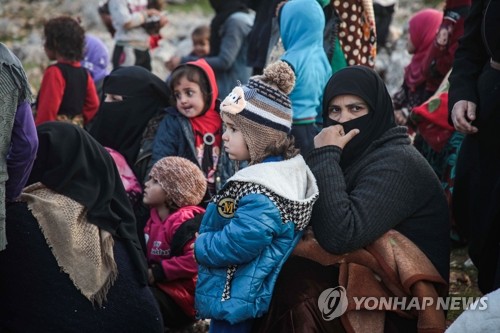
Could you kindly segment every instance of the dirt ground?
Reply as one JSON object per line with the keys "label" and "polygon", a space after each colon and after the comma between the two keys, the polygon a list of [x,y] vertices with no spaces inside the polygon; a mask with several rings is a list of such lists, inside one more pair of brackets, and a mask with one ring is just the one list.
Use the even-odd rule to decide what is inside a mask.
{"label": "dirt ground", "polygon": [[[475,267],[471,262],[467,253],[467,247],[458,247],[452,249],[450,261],[450,269],[449,292],[450,296],[473,297],[479,297],[483,295],[479,290],[477,284],[477,271]],[[464,310],[450,310],[447,314],[447,324],[450,325]]]}

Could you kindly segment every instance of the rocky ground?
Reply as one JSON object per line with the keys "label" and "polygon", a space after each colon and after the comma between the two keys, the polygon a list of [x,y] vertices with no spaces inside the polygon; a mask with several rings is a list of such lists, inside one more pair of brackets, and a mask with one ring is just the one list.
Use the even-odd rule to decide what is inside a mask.
{"label": "rocky ground", "polygon": [[[100,37],[112,52],[113,41],[103,26],[97,13],[98,0],[0,0],[0,41],[8,45],[23,63],[35,93],[40,84],[43,71],[48,64],[48,60],[43,50],[43,41],[41,31],[41,27],[44,21],[61,14],[78,15],[81,19],[86,31]],[[161,32],[163,38],[159,47],[153,51],[153,72],[163,79],[169,74],[162,63],[173,55],[181,55],[186,54],[191,50],[190,35],[193,28],[200,24],[209,24],[213,14],[208,8],[207,0],[179,0],[171,2],[184,2],[184,4],[170,4],[166,9],[170,23]],[[406,51],[406,38],[405,25],[411,14],[426,6],[422,0],[400,0],[391,29],[391,37],[388,49],[379,51],[376,63],[377,70],[384,73],[387,86],[391,94],[397,90],[402,82],[403,68],[408,64],[410,57]],[[468,259],[465,248],[453,249],[451,260],[452,264],[450,282],[450,291],[451,295],[470,296],[476,296],[480,294],[475,283],[476,275],[475,269]],[[462,311],[450,311],[448,315],[449,321],[453,321]],[[206,331],[207,323],[203,323],[196,328],[196,332]]]}
{"label": "rocky ground", "polygon": [[[44,69],[48,64],[48,60],[43,50],[43,38],[41,28],[44,21],[61,14],[67,14],[79,16],[86,31],[101,38],[112,53],[113,41],[102,24],[96,10],[99,0],[54,0],[26,1],[0,0],[0,41],[6,43],[22,61],[35,91],[39,86]],[[208,24],[213,15],[211,11],[207,9],[206,1],[186,0],[187,4],[169,4],[166,8],[170,23],[161,32],[163,38],[159,47],[152,52],[153,58],[153,72],[163,79],[168,73],[163,65],[164,61],[176,54],[184,55],[190,51],[190,34],[192,29],[199,24]],[[405,42],[404,26],[410,14],[422,7],[422,0],[413,1],[403,0],[395,15],[390,44],[390,54],[384,50],[380,51],[377,61],[377,69],[385,72],[388,87],[391,94],[400,85],[402,78],[402,70],[409,60],[409,56],[405,50]]]}

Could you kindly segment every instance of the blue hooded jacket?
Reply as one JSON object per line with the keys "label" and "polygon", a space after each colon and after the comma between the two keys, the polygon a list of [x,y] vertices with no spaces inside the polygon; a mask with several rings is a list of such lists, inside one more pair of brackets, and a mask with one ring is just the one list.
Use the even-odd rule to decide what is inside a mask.
{"label": "blue hooded jacket", "polygon": [[200,234],[195,243],[195,253],[199,266],[195,303],[198,317],[225,320],[232,324],[264,315],[268,310],[275,283],[282,266],[295,247],[310,219],[312,207],[318,196],[316,181],[301,155],[288,160],[280,161],[269,161],[244,168],[231,177],[226,185],[208,206],[200,228]]}
{"label": "blue hooded jacket", "polygon": [[322,94],[327,82],[331,75],[331,67],[323,47],[323,35],[325,24],[325,18],[323,10],[316,0],[289,0],[281,10],[279,19],[281,36],[285,52],[280,59],[291,65],[295,72],[296,78],[295,87],[289,96],[292,102],[294,124],[314,123],[317,116],[321,116],[321,110]]}

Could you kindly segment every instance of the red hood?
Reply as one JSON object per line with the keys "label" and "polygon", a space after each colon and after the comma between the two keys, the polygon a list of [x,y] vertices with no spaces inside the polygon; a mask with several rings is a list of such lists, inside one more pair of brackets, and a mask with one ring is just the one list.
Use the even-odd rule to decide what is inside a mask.
{"label": "red hood", "polygon": [[209,109],[215,109],[216,99],[218,95],[218,88],[217,86],[214,72],[210,65],[205,61],[206,60],[202,58],[195,61],[187,62],[186,65],[190,65],[195,66],[203,70],[203,72],[207,75],[209,82],[211,93],[211,101]]}

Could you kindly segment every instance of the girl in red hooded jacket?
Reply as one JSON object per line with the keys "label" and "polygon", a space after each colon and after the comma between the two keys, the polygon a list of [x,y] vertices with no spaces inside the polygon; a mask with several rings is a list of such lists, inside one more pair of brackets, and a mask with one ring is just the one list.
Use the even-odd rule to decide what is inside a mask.
{"label": "girl in red hooded jacket", "polygon": [[163,317],[165,327],[179,328],[195,321],[194,294],[198,268],[195,261],[191,245],[194,241],[195,233],[198,229],[204,209],[198,206],[206,192],[207,183],[204,175],[198,166],[185,158],[170,156],[161,159],[155,163],[149,175],[149,179],[145,184],[143,202],[151,208],[150,217],[144,229],[146,240],[148,267],[148,280]]}

